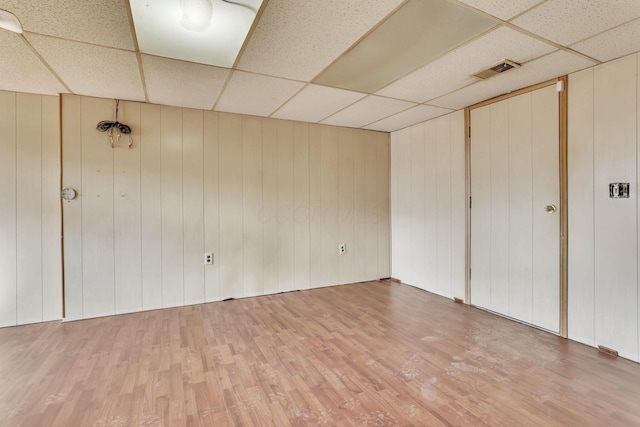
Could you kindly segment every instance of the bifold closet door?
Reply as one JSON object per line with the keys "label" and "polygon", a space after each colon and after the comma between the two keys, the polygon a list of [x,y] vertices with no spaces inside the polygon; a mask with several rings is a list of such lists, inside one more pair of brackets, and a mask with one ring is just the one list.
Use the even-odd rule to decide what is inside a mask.
{"label": "bifold closet door", "polygon": [[471,221],[471,304],[555,332],[559,332],[560,312],[560,288],[559,277],[560,255],[560,234],[559,119],[559,97],[553,85],[471,110],[471,192],[472,198]]}

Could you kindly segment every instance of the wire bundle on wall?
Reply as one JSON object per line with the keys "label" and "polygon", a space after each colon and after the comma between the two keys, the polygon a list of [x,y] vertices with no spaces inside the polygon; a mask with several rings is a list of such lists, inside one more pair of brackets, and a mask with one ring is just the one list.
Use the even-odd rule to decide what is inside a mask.
{"label": "wire bundle on wall", "polygon": [[[122,134],[129,135],[128,149],[133,145],[132,131],[131,127],[122,123],[118,122],[119,102],[120,102],[117,98],[115,101],[115,121],[107,121],[109,120],[102,121],[97,124],[96,129],[101,132],[107,132],[109,139],[111,147],[114,148],[114,146],[119,140]],[[114,139],[114,129],[115,131],[115,142]]]}

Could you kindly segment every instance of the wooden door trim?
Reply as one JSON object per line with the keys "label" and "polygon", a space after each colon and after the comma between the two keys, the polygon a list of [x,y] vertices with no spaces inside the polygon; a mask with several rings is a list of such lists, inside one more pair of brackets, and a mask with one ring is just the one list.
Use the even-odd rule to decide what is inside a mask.
{"label": "wooden door trim", "polygon": [[472,110],[546,87],[562,82],[563,90],[559,92],[559,175],[560,232],[559,289],[560,320],[559,333],[563,338],[568,338],[568,214],[567,210],[568,202],[568,182],[567,159],[568,127],[568,77],[565,75],[558,78],[549,80],[477,103],[465,108],[464,112],[465,130],[465,162],[466,210],[465,214],[466,230],[465,257],[466,269],[465,292],[465,304],[471,304],[471,174],[471,130],[470,115]]}
{"label": "wooden door trim", "polygon": [[560,184],[560,330],[560,336],[568,339],[568,76],[566,75],[557,79],[563,85],[562,90],[559,94],[559,138]]}

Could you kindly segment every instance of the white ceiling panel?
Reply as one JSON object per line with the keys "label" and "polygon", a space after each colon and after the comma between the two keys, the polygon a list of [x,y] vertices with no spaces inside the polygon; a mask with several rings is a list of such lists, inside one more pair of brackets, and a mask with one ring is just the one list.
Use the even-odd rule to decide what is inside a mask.
{"label": "white ceiling panel", "polygon": [[417,123],[423,122],[448,113],[452,111],[452,110],[426,105],[419,105],[374,123],[365,127],[367,129],[380,131],[391,132],[411,126]]}
{"label": "white ceiling panel", "polygon": [[4,90],[42,94],[54,95],[67,92],[64,88],[43,64],[21,38],[22,37],[10,32],[0,30],[0,89]]}
{"label": "white ceiling panel", "polygon": [[219,101],[215,109],[221,111],[267,117],[270,115],[304,86],[304,83],[298,82],[272,77],[236,71],[232,76]]}
{"label": "white ceiling panel", "polygon": [[586,40],[571,46],[571,48],[601,61],[607,61],[627,55],[636,52],[640,50],[640,18],[631,22]]}
{"label": "white ceiling panel", "polygon": [[505,27],[501,27],[414,72],[377,92],[377,94],[421,103],[478,81],[471,74],[490,66],[504,59],[510,59],[520,64],[555,50],[552,46],[516,31]]}
{"label": "white ceiling panel", "polygon": [[362,127],[390,116],[416,105],[409,102],[375,96],[369,96],[340,111],[320,123],[338,126],[353,127],[357,128]]}
{"label": "white ceiling panel", "polygon": [[366,94],[311,84],[305,88],[271,116],[277,118],[302,121],[314,123],[318,122],[332,114],[363,98]]}
{"label": "white ceiling panel", "polygon": [[640,0],[588,0],[550,0],[512,21],[512,23],[557,43],[567,46],[629,21],[640,16]]}
{"label": "white ceiling panel", "polygon": [[338,0],[270,0],[238,64],[239,69],[276,76],[309,81],[332,62],[404,0],[352,0],[348,1]]}
{"label": "white ceiling panel", "polygon": [[96,46],[33,34],[27,34],[27,39],[75,94],[137,101],[145,101],[137,59],[135,53],[126,51]]}
{"label": "white ceiling panel", "polygon": [[457,110],[494,97],[522,88],[567,74],[595,65],[595,63],[574,54],[563,51],[557,51],[529,63],[518,69],[514,69],[503,74],[477,83],[429,102],[429,104]]}
{"label": "white ceiling panel", "polygon": [[13,12],[20,20],[25,31],[117,48],[135,50],[129,20],[127,0],[94,0],[90,1],[82,0],[0,0],[0,8]]}
{"label": "white ceiling panel", "polygon": [[142,55],[142,60],[149,102],[153,103],[209,110],[212,108],[220,93],[230,71],[227,69],[146,55]]}
{"label": "white ceiling panel", "polygon": [[459,0],[459,1],[503,20],[508,20],[521,13],[540,3],[545,0],[520,0],[516,1],[494,0]]}

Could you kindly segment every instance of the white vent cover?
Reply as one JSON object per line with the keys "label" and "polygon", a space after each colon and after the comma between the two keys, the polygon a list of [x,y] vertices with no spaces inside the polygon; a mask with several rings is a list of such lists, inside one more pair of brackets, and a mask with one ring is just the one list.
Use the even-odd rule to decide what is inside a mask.
{"label": "white vent cover", "polygon": [[484,80],[509,70],[520,67],[521,65],[513,61],[506,59],[490,67],[473,74],[474,77]]}

